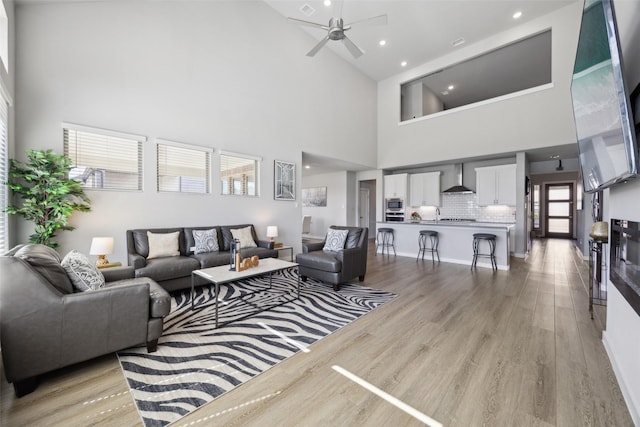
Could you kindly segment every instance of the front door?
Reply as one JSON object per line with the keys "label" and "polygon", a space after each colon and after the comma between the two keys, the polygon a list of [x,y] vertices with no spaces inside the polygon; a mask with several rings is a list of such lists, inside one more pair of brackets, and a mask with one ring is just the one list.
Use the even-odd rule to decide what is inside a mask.
{"label": "front door", "polygon": [[546,184],[546,237],[573,238],[573,183],[564,183],[560,184]]}

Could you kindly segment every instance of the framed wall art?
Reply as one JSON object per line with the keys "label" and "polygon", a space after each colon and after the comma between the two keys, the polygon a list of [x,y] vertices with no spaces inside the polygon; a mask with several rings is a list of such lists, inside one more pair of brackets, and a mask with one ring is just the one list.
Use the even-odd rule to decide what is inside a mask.
{"label": "framed wall art", "polygon": [[323,187],[303,188],[302,191],[302,207],[327,207],[327,186]]}
{"label": "framed wall art", "polygon": [[274,196],[275,200],[292,201],[296,199],[295,192],[295,180],[296,174],[295,167],[295,163],[285,162],[286,161],[274,160]]}

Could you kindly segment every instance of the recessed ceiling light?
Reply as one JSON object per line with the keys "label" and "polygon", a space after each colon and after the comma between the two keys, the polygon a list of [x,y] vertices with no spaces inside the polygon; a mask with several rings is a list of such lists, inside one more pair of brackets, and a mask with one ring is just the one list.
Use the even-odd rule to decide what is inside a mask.
{"label": "recessed ceiling light", "polygon": [[454,89],[454,85],[449,85],[448,88],[448,90],[453,90]]}
{"label": "recessed ceiling light", "polygon": [[407,65],[407,61],[402,61],[400,65],[403,67],[405,67]]}
{"label": "recessed ceiling light", "polygon": [[310,165],[305,165],[305,169],[310,169]]}
{"label": "recessed ceiling light", "polygon": [[449,91],[445,91],[447,90],[443,91],[442,90],[441,94],[446,96],[447,95],[449,94]]}
{"label": "recessed ceiling light", "polygon": [[323,4],[327,7],[329,7],[331,4],[331,0],[324,0]]}
{"label": "recessed ceiling light", "polygon": [[551,155],[550,158],[553,159],[559,159],[560,157],[560,155],[556,155],[558,154],[555,155]]}
{"label": "recessed ceiling light", "polygon": [[380,46],[385,46],[386,44],[386,40],[380,40],[379,43]]}
{"label": "recessed ceiling light", "polygon": [[513,19],[518,19],[522,16],[522,12],[520,11],[515,12],[512,16],[513,16]]}
{"label": "recessed ceiling light", "polygon": [[465,43],[465,39],[461,37],[451,42],[452,46],[456,47],[461,45]]}

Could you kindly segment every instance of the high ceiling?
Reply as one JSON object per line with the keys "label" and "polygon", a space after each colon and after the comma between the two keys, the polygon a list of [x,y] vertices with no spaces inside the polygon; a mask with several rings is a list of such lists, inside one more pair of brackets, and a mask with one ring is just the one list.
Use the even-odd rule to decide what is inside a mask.
{"label": "high ceiling", "polygon": [[[284,17],[289,17],[327,25],[332,17],[343,17],[345,24],[385,14],[389,17],[386,25],[369,26],[365,24],[355,26],[346,32],[347,36],[366,53],[355,60],[341,41],[330,41],[310,61],[327,54],[328,48],[374,80],[379,81],[447,54],[456,50],[557,10],[579,0],[331,0],[330,6],[325,6],[323,0],[263,0]],[[303,164],[310,165],[310,169],[303,169],[303,175],[341,170],[362,170],[360,165],[345,165],[337,159],[331,159],[303,152]],[[577,157],[577,147],[573,144],[565,147],[551,148],[530,153],[530,161],[543,161],[558,155],[564,158]],[[294,26],[310,35],[308,48],[298,54],[304,56],[327,34],[324,30],[289,22],[284,24]],[[465,72],[473,73],[473,63],[464,64]],[[464,38],[463,45],[455,46],[451,43]],[[495,79],[499,83],[508,84],[504,79]],[[514,18],[515,12],[522,12],[519,18]],[[378,44],[381,40],[387,41],[383,47]],[[492,56],[492,61],[500,59]],[[520,75],[520,79],[528,77]]]}
{"label": "high ceiling", "polygon": [[[479,41],[566,6],[579,0],[347,0],[331,0],[330,6],[325,6],[323,0],[264,0],[283,16],[327,25],[332,17],[343,17],[345,24],[384,14],[388,17],[387,25],[369,26],[365,24],[356,25],[345,34],[366,53],[355,60],[340,41],[330,41],[317,55],[325,54],[324,49],[330,49],[374,80],[379,81],[403,71],[402,62],[406,61],[406,67],[414,67],[449,53],[466,45]],[[318,41],[326,35],[325,30],[300,25],[301,30],[305,31]],[[453,47],[452,42],[461,39],[466,41],[461,45]],[[316,44],[311,39],[308,50],[299,54],[304,55]],[[515,12],[521,12],[521,17],[517,19],[512,18]],[[379,45],[380,40],[386,40],[384,47]],[[309,16],[302,11],[313,11]],[[299,25],[291,21],[288,25]]]}

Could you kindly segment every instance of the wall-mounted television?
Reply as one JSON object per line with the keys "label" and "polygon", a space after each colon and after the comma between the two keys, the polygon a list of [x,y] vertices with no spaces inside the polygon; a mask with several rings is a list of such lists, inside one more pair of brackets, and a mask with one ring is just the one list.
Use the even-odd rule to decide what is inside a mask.
{"label": "wall-mounted television", "polygon": [[630,101],[623,77],[622,60],[613,7],[611,0],[585,0],[571,87],[571,92],[577,136],[581,174],[585,193],[592,193],[634,177],[638,172],[638,150],[633,122],[630,110]]}

